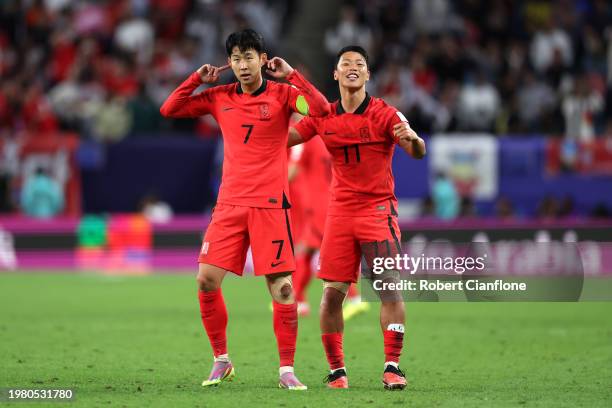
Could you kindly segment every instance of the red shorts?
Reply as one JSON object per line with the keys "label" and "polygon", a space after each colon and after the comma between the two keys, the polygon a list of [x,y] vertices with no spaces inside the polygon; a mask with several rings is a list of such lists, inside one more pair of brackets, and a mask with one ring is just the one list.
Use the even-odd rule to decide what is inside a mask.
{"label": "red shorts", "polygon": [[325,280],[340,282],[358,282],[359,268],[362,257],[370,264],[373,257],[393,257],[402,251],[399,242],[401,236],[396,216],[383,215],[361,216],[356,217],[328,215],[325,227],[324,236],[319,259],[318,277]]}
{"label": "red shorts", "polygon": [[293,272],[295,268],[289,209],[281,209],[257,208],[224,204],[218,204],[214,210],[211,221],[204,237],[198,262],[213,265],[232,272],[238,275],[242,275],[245,263],[247,251],[250,245],[252,249],[255,275],[264,275],[285,272]]}

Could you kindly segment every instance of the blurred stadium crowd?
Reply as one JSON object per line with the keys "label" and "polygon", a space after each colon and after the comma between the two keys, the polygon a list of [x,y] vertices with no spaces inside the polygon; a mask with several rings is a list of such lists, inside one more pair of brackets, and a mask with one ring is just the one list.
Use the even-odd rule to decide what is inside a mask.
{"label": "blurred stadium crowd", "polygon": [[[344,44],[357,43],[370,50],[373,79],[370,90],[400,108],[420,132],[463,131],[488,131],[498,133],[530,133],[565,134],[582,139],[612,131],[612,79],[612,5],[606,0],[513,1],[461,0],[363,0],[344,4],[339,9],[337,23],[326,29],[323,42],[330,59]],[[279,50],[299,7],[308,7],[308,2],[257,0],[224,2],[216,0],[130,0],[108,1],[86,0],[6,0],[0,6],[0,133],[7,138],[26,130],[40,134],[62,130],[75,130],[83,137],[114,142],[132,134],[153,134],[159,130],[192,131],[208,136],[217,132],[212,120],[161,122],[157,108],[176,85],[204,62],[221,64],[225,60],[223,41],[234,30],[250,26],[262,32],[272,53]],[[334,83],[327,83],[327,95],[334,95]]]}
{"label": "blurred stadium crowd", "polygon": [[[330,76],[337,50],[348,44],[360,44],[369,51],[372,76],[369,91],[401,109],[421,135],[449,132],[563,136],[574,143],[612,137],[612,3],[605,0],[385,0],[329,1],[329,22],[317,32],[321,44],[301,43],[292,34],[304,9],[326,2],[263,0],[226,1],[214,0],[7,0],[0,2],[0,142],[71,133],[81,140],[112,143],[128,138],[181,133],[215,138],[220,131],[211,116],[192,120],[162,120],[158,108],[173,89],[203,63],[223,64],[226,59],[224,41],[229,33],[250,26],[263,34],[271,54],[284,56],[291,47],[312,47],[321,58],[307,60],[287,59],[308,75],[314,64],[325,66],[326,76],[314,79],[331,101],[337,97],[337,86]],[[0,166],[0,190],[9,190],[11,144],[4,143]],[[568,211],[551,209],[571,207],[571,196],[561,204],[546,196],[537,211],[540,217]],[[499,214],[512,213],[511,202],[500,196]],[[460,214],[472,214],[472,203],[456,205]],[[44,173],[31,171],[32,179],[45,177]],[[22,192],[21,206],[26,208],[27,194]]]}
{"label": "blurred stadium crowd", "polygon": [[[177,84],[204,62],[222,63],[226,59],[222,54],[224,39],[229,33],[249,24],[257,26],[270,41],[274,39],[281,19],[278,12],[283,1],[268,5],[259,1],[231,3],[213,1],[163,0],[77,1],[55,0],[5,1],[0,4],[0,130],[6,138],[25,130],[41,134],[62,130],[77,131],[82,137],[108,141],[117,141],[131,134],[146,132],[150,135],[160,128],[159,106]],[[183,130],[193,130],[193,124],[183,124]],[[246,21],[243,15],[248,15],[254,21]]]}

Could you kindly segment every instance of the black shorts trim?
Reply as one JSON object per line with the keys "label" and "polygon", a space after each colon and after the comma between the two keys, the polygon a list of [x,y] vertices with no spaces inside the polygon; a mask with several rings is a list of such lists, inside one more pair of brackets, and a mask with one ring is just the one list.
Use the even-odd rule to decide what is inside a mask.
{"label": "black shorts trim", "polygon": [[388,224],[391,234],[391,235],[393,238],[399,255],[401,252],[401,247],[398,240],[397,236],[393,227],[393,220],[392,216],[388,216]]}
{"label": "black shorts trim", "polygon": [[294,249],[294,245],[291,230],[289,218],[288,211],[289,210],[285,209],[286,226],[287,228],[288,238],[291,246],[292,254],[295,254]]}

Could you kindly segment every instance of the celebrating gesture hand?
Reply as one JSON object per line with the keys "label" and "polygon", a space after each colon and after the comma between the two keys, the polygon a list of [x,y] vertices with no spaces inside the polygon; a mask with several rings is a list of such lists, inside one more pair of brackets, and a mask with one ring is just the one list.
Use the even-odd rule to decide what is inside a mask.
{"label": "celebrating gesture hand", "polygon": [[415,131],[411,128],[407,122],[400,122],[393,126],[393,131],[396,138],[401,142],[411,142],[419,139],[419,138]]}
{"label": "celebrating gesture hand", "polygon": [[410,126],[407,122],[401,122],[394,125],[393,130],[394,136],[397,138],[399,145],[413,157],[417,159],[420,159],[424,157],[426,153],[425,143]]}
{"label": "celebrating gesture hand", "polygon": [[228,64],[221,67],[217,67],[209,64],[205,64],[200,67],[197,71],[203,83],[208,84],[212,84],[216,82],[219,78],[220,73],[230,68],[230,65]]}
{"label": "celebrating gesture hand", "polygon": [[274,78],[278,79],[282,79],[291,74],[294,70],[286,61],[279,57],[274,57],[266,62],[265,67],[266,65],[266,73]]}

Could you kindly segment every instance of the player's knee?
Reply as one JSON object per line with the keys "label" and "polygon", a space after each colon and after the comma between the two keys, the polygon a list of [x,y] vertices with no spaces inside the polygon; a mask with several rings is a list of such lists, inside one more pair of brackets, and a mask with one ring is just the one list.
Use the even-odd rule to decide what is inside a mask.
{"label": "player's knee", "polygon": [[289,303],[293,302],[293,288],[290,282],[284,282],[275,288],[274,288],[272,292],[272,296],[275,301],[282,304]]}
{"label": "player's knee", "polygon": [[198,286],[201,291],[207,291],[205,292],[213,291],[218,289],[220,285],[218,280],[211,276],[203,273],[198,273],[197,278],[196,278]]}
{"label": "player's knee", "polygon": [[293,290],[291,278],[290,276],[282,276],[274,279],[270,284],[270,290],[272,297],[276,302],[281,303],[291,303],[293,300]]}
{"label": "player's knee", "polygon": [[280,297],[284,300],[289,300],[293,292],[292,284],[286,283],[280,288]]}
{"label": "player's knee", "polygon": [[325,311],[333,312],[341,309],[346,294],[343,290],[342,292],[343,286],[335,287],[332,285],[325,285],[321,302],[321,309]]}

